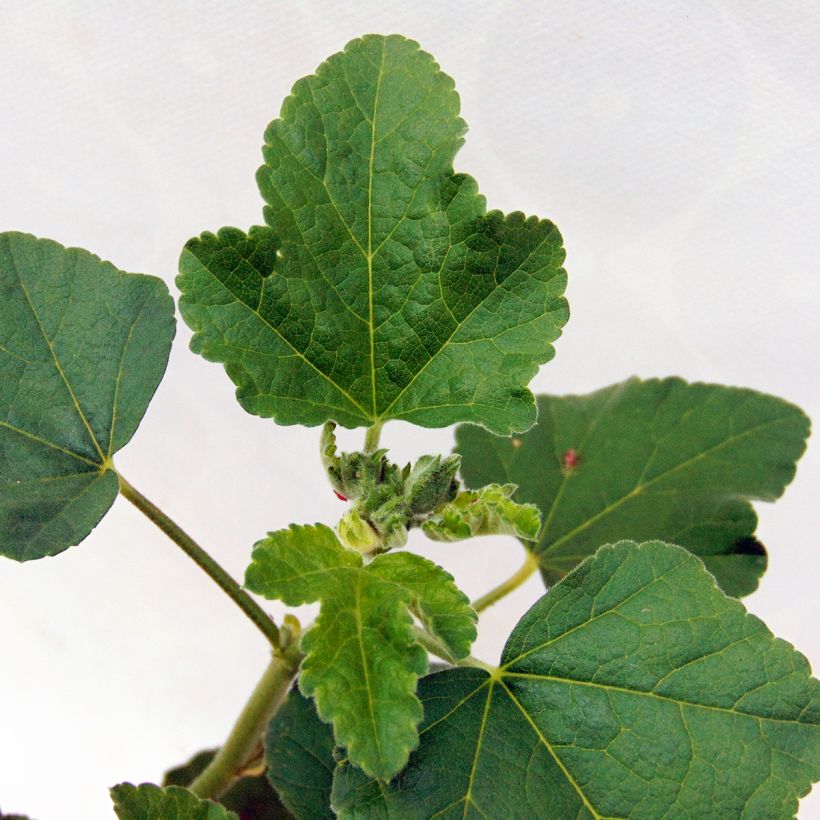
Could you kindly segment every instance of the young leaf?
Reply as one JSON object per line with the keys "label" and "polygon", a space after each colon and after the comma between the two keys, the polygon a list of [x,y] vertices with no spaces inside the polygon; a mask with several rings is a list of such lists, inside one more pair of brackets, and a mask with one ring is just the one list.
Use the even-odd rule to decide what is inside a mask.
{"label": "young leaf", "polygon": [[331,418],[350,428],[398,418],[432,428],[468,420],[500,433],[526,429],[535,422],[535,401],[526,387],[539,365],[554,356],[552,345],[567,320],[562,241],[553,223],[515,213],[488,212],[472,177],[453,173],[452,164],[466,129],[452,81],[416,43],[398,36],[370,35],[354,41],[297,84],[265,134],[264,162],[256,177],[265,200],[266,227],[243,232],[232,227],[188,241],[180,260],[181,315],[195,332],[191,349],[225,365],[245,410],[287,424],[317,425]]}
{"label": "young leaf", "polygon": [[155,277],[124,273],[86,251],[20,233],[0,233],[0,473],[0,554],[22,561],[54,555],[86,538],[117,497],[118,481],[111,467],[111,456],[131,439],[165,370],[174,332],[173,302],[164,283]]}
{"label": "young leaf", "polygon": [[265,755],[268,779],[287,808],[299,820],[331,820],[335,816],[329,807],[333,773],[336,764],[334,756],[335,744],[331,727],[319,718],[312,700],[302,695],[294,688],[270,722],[265,739]]}
{"label": "young leaf", "polygon": [[321,600],[320,616],[302,641],[306,655],[299,679],[300,691],[315,698],[321,719],[333,723],[337,742],[346,746],[352,759],[373,777],[390,778],[405,765],[409,751],[415,747],[422,710],[415,693],[417,678],[427,671],[427,654],[413,637],[411,612],[415,612],[457,659],[466,656],[475,637],[475,615],[466,596],[457,589],[450,575],[427,559],[408,553],[391,553],[377,557],[365,567],[361,554],[342,546],[331,529],[318,524],[275,532],[256,544],[246,576],[246,586],[254,592],[293,606]]}
{"label": "young leaf", "polygon": [[527,434],[511,439],[500,439],[472,426],[457,430],[457,450],[462,454],[462,475],[469,486],[478,486],[494,480],[518,484],[517,500],[537,504],[545,518],[535,548],[546,583],[550,585],[606,541],[627,538],[641,540],[656,538],[680,544],[700,556],[726,592],[739,597],[754,590],[766,566],[766,551],[753,535],[758,520],[749,500],[775,501],[793,477],[809,431],[809,420],[798,408],[772,396],[743,389],[703,384],[689,384],[677,378],[642,381],[634,378],[585,396],[539,397],[539,424]]}
{"label": "young leaf", "polygon": [[434,516],[425,521],[422,528],[427,536],[437,541],[456,541],[487,534],[508,534],[530,541],[537,537],[541,522],[540,512],[535,505],[515,503],[511,498],[517,488],[511,484],[503,485],[491,484],[476,490],[461,491],[453,501],[447,504]]}
{"label": "young leaf", "polygon": [[237,814],[210,800],[202,800],[185,788],[174,786],[162,788],[152,784],[143,784],[136,786],[129,783],[123,783],[110,789],[117,817],[121,820],[240,820]]}
{"label": "young leaf", "polygon": [[539,600],[515,627],[504,649],[501,667],[493,674],[473,668],[457,668],[423,678],[419,691],[426,712],[419,745],[402,774],[385,787],[344,762],[337,768],[331,801],[341,818],[463,816],[496,818],[793,817],[799,799],[820,775],[820,682],[811,678],[807,661],[788,644],[773,637],[763,623],[718,589],[700,561],[683,549],[658,542],[621,543],[602,548]]}

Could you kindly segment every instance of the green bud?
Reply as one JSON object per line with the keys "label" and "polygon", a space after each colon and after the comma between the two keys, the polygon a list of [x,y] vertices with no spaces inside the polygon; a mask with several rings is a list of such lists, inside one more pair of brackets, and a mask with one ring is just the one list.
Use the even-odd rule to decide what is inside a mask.
{"label": "green bud", "polygon": [[458,490],[456,475],[460,467],[461,457],[455,454],[442,460],[440,456],[422,456],[415,464],[405,479],[404,494],[411,514],[415,517],[425,516],[454,498]]}
{"label": "green bud", "polygon": [[372,552],[380,547],[381,541],[379,535],[367,521],[361,517],[355,509],[351,509],[341,519],[338,526],[338,534],[341,542],[347,547],[365,554]]}

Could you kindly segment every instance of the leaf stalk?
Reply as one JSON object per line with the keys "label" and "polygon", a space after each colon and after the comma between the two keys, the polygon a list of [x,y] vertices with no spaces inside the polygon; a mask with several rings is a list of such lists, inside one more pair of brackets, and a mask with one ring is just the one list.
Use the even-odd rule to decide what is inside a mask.
{"label": "leaf stalk", "polygon": [[237,605],[254,624],[271,644],[275,653],[281,654],[281,642],[279,628],[272,619],[225,569],[171,519],[161,510],[143,495],[121,475],[117,473],[120,493],[184,551]]}
{"label": "leaf stalk", "polygon": [[377,420],[371,427],[367,428],[364,446],[364,452],[369,454],[374,452],[378,449],[383,423],[383,422]]}
{"label": "leaf stalk", "polygon": [[480,612],[494,604],[520,586],[539,568],[539,560],[537,555],[527,549],[527,556],[523,565],[510,577],[471,603],[475,612]]}

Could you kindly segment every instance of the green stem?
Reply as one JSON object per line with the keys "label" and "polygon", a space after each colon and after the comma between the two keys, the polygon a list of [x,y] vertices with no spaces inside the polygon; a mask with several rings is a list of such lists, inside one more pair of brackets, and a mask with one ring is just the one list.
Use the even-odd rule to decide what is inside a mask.
{"label": "green stem", "polygon": [[201,798],[215,798],[220,796],[229,786],[238,772],[251,758],[267,725],[282,703],[298,668],[300,654],[292,648],[282,656],[274,655],[272,659],[239,716],[227,739],[210,763],[191,784],[188,788]]}
{"label": "green stem", "polygon": [[526,559],[522,567],[506,580],[473,602],[472,607],[477,612],[484,610],[520,586],[538,569],[539,561],[536,555],[528,550]]}
{"label": "green stem", "polygon": [[240,608],[265,636],[274,648],[274,652],[280,652],[280,634],[276,624],[231,575],[171,519],[137,490],[121,475],[117,473],[120,493],[136,507],[185,552]]}
{"label": "green stem", "polygon": [[381,421],[377,421],[375,424],[367,429],[365,438],[364,451],[367,453],[372,453],[378,448],[383,424]]}

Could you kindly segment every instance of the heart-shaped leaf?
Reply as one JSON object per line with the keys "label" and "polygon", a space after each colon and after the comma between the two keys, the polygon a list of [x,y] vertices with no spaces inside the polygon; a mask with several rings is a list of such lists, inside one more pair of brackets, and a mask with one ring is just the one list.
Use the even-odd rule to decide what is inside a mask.
{"label": "heart-shaped leaf", "polygon": [[88,252],[19,233],[0,233],[0,554],[22,561],[57,554],[86,537],[112,504],[118,493],[118,480],[112,469],[111,457],[131,439],[164,372],[175,328],[172,300],[164,283],[155,277],[124,273]]}

